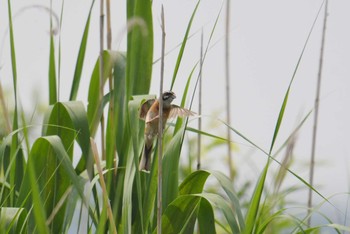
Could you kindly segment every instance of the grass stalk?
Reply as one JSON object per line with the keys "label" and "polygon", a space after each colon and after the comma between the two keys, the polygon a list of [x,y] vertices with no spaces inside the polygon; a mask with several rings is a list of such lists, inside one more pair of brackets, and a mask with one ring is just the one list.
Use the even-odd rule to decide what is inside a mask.
{"label": "grass stalk", "polygon": [[[61,61],[62,43],[61,34],[61,30],[63,23],[63,16],[64,4],[64,0],[62,1],[61,10],[59,25],[58,28],[59,26],[59,37],[58,54],[58,62],[57,81],[58,83],[57,100],[60,101],[60,97],[61,81]],[[52,19],[52,16],[49,18]],[[52,12],[51,13],[52,15]]]}
{"label": "grass stalk", "polygon": [[[99,69],[100,81],[99,86],[100,90],[99,95],[99,99],[100,103],[102,103],[103,95],[103,79],[104,63],[103,59],[104,41],[104,1],[100,0],[100,56],[99,65],[100,65]],[[103,111],[102,109],[101,120],[100,118],[101,130],[101,145],[102,153],[101,151],[102,156],[102,160],[105,160],[105,149],[104,128],[105,124]]]}
{"label": "grass stalk", "polygon": [[112,34],[111,25],[111,21],[110,4],[110,0],[106,0],[106,8],[107,24],[107,48],[110,49],[111,49]]}
{"label": "grass stalk", "polygon": [[117,234],[116,225],[114,221],[113,214],[109,200],[105,182],[102,171],[98,153],[96,144],[92,138],[90,140],[93,153],[98,173],[99,173],[99,177],[102,190],[103,200],[104,198],[104,204],[106,208],[108,217],[109,218],[111,230],[112,230],[114,234]]}
{"label": "grass stalk", "polygon": [[[114,119],[114,92],[112,92],[114,89],[112,70],[111,72],[108,79],[109,83],[109,92],[111,93],[110,97],[109,106],[109,116],[111,127],[114,131],[115,126]],[[112,49],[112,44],[111,46],[112,41],[112,37],[111,20],[111,13],[110,9],[111,7],[110,0],[106,0],[106,6],[107,26],[107,49],[110,50]],[[113,155],[113,159],[115,159],[116,159],[116,148],[114,143],[113,146],[113,150],[112,148]],[[115,169],[117,167],[116,162],[117,161],[113,160],[114,161],[114,165]],[[113,175],[116,175],[117,170],[115,170]]]}
{"label": "grass stalk", "polygon": [[[225,66],[226,88],[226,120],[228,125],[231,126],[231,122],[230,103],[230,55],[230,37],[229,33],[230,29],[230,6],[231,0],[227,0],[226,3],[226,11],[225,32]],[[230,179],[232,180],[234,176],[234,172],[232,168],[232,160],[231,137],[231,132],[228,128],[227,131],[227,138],[228,142],[227,146],[228,154],[228,163]]]}
{"label": "grass stalk", "polygon": [[[322,76],[323,61],[324,55],[325,40],[326,32],[326,28],[328,12],[328,0],[325,0],[324,17],[322,33],[321,45],[320,52],[319,65],[316,94],[314,105],[315,110],[314,113],[314,121],[313,128],[312,145],[311,154],[310,165],[310,169],[309,182],[311,187],[315,186],[314,185],[314,178],[315,156],[316,146],[317,136],[318,118],[319,106],[319,102],[321,86]],[[308,195],[308,212],[310,215],[312,204],[312,190],[310,187]],[[311,216],[309,220],[308,218],[308,223],[310,226],[311,220]]]}
{"label": "grass stalk", "polygon": [[164,8],[162,4],[161,13],[161,22],[162,36],[161,59],[160,78],[159,101],[159,115],[158,138],[158,186],[157,209],[157,233],[160,234],[162,233],[161,219],[162,215],[162,157],[163,151],[162,147],[163,125],[163,101],[162,97],[163,89],[164,71],[165,43],[165,35],[166,37],[165,31]]}
{"label": "grass stalk", "polygon": [[[198,115],[201,116],[202,110],[202,77],[203,59],[203,30],[202,28],[201,34],[201,38],[200,57],[200,63],[199,82],[199,98],[198,111]],[[198,134],[197,143],[197,170],[200,170],[201,166],[201,134]],[[198,120],[198,130],[201,131],[202,127],[202,120],[200,117]]]}

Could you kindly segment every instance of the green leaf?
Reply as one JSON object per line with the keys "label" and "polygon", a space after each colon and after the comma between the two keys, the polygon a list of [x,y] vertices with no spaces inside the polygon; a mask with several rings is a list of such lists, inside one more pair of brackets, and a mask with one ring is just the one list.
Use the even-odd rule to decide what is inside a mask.
{"label": "green leaf", "polygon": [[[197,65],[198,64],[196,64],[191,71],[191,72],[187,80],[186,84],[182,97],[181,103],[181,107],[184,107],[185,105],[186,99],[188,92],[188,91],[190,84],[191,79]],[[184,119],[182,118],[177,118],[176,124],[175,125],[174,134],[180,129],[184,121]],[[187,118],[186,121],[185,119],[187,126]]]}
{"label": "green leaf", "polygon": [[[49,64],[48,82],[49,84],[49,104],[51,105],[57,102],[57,83],[56,72],[55,55],[55,51],[54,42],[53,33],[51,33],[50,37],[50,45]],[[51,32],[52,32],[52,23],[51,25]]]}
{"label": "green leaf", "polygon": [[[89,125],[91,136],[94,136],[96,132],[102,113],[103,107],[103,103],[100,103],[100,78],[99,69],[100,63],[98,58],[95,65],[90,81],[88,95],[88,103],[87,114]],[[113,68],[120,62],[122,67],[125,63],[125,56],[121,53],[114,51],[104,51],[103,54],[104,67],[103,76],[103,83],[105,83]]]}
{"label": "green leaf", "polygon": [[126,94],[128,98],[133,95],[149,93],[152,72],[153,50],[153,29],[152,6],[152,0],[134,0],[132,1],[128,1],[127,8],[127,20],[131,28],[127,38],[127,63],[126,74],[127,90]]}
{"label": "green leaf", "polygon": [[[30,216],[28,227],[31,231],[37,226],[43,233],[47,231],[46,217],[50,216],[65,192],[71,184],[76,188],[84,204],[88,204],[84,196],[84,188],[75,172],[68,155],[59,137],[57,136],[49,136],[45,137],[41,137],[35,141],[28,157],[28,164],[24,179],[22,184],[17,203],[18,206],[24,206],[28,211],[33,205],[34,215]],[[51,230],[59,231],[63,229],[62,223],[65,217],[65,209],[67,200],[66,199],[58,211],[56,209],[54,217],[49,226]],[[90,217],[95,223],[96,221],[94,215],[89,208]],[[30,198],[27,194],[31,194]]]}
{"label": "green leaf", "polygon": [[199,195],[207,199],[212,205],[221,210],[225,217],[231,229],[232,233],[241,233],[240,227],[238,221],[234,212],[235,207],[233,207],[221,196],[216,194],[208,193],[199,194]]}
{"label": "green leaf", "polygon": [[214,212],[212,207],[210,203],[205,199],[201,199],[200,205],[198,213],[198,222],[199,232],[202,234],[211,234],[216,233],[215,224]]}
{"label": "green leaf", "polygon": [[22,208],[10,207],[1,207],[0,210],[0,230],[7,233],[14,234],[23,233],[27,233],[27,221],[26,223],[27,212],[26,210]]}
{"label": "green leaf", "polygon": [[70,100],[75,100],[77,96],[78,90],[80,85],[80,81],[83,67],[87,43],[88,39],[90,23],[91,14],[94,4],[95,0],[93,0],[90,9],[84,31],[81,41],[78,55],[75,68],[70,95],[69,101]]}
{"label": "green leaf", "polygon": [[162,163],[163,163],[163,178],[162,182],[163,182],[162,188],[163,190],[162,192],[163,196],[162,201],[163,207],[167,207],[169,203],[171,203],[178,195],[178,171],[180,154],[182,146],[183,140],[184,128],[181,128],[175,135],[168,144],[167,144]]}
{"label": "green leaf", "polygon": [[171,203],[169,205],[164,212],[162,216],[162,233],[172,234],[185,233],[189,233],[183,231],[189,226],[194,226],[195,219],[193,219],[193,215],[195,214],[197,209],[199,206],[201,201],[201,197],[194,195],[182,195],[177,198]]}
{"label": "green leaf", "polygon": [[122,154],[122,148],[124,140],[129,140],[127,135],[125,135],[125,127],[128,110],[128,105],[129,99],[126,95],[126,79],[125,75],[126,69],[126,58],[124,54],[120,53],[118,58],[114,64],[113,74],[114,82],[114,90],[111,95],[108,101],[113,101],[113,109],[109,108],[109,112],[108,117],[107,134],[106,142],[109,147],[106,148],[107,162],[107,168],[111,168],[114,164],[114,153],[116,149],[119,154]]}
{"label": "green leaf", "polygon": [[234,208],[235,213],[235,217],[237,225],[238,226],[240,231],[242,231],[245,227],[245,225],[241,207],[239,199],[236,192],[234,190],[232,181],[225,175],[221,172],[217,171],[210,171],[211,175],[213,175],[217,180],[218,181],[228,197],[230,201],[231,206]]}
{"label": "green leaf", "polygon": [[[180,195],[191,194],[195,194],[204,197],[214,205],[221,209],[230,225],[231,228],[234,234],[235,233],[241,232],[244,227],[244,222],[242,213],[238,198],[233,188],[232,183],[227,176],[220,172],[216,171],[206,171],[200,170],[192,173],[188,176],[185,179],[179,187],[179,191]],[[215,177],[229,198],[229,203],[225,201],[223,197],[219,196],[215,196],[207,193],[202,193],[204,185],[209,175],[211,175]]]}
{"label": "green leaf", "polygon": [[77,101],[72,101],[68,102],[62,102],[56,103],[53,107],[49,109],[45,119],[48,122],[45,122],[43,132],[44,135],[57,135],[61,137],[64,147],[68,154],[71,161],[73,156],[73,143],[76,138],[82,152],[82,156],[79,163],[77,167],[77,173],[81,173],[82,171],[86,169],[91,179],[92,178],[93,172],[93,161],[91,152],[90,139],[90,133],[88,124],[87,115],[84,106],[81,102]]}
{"label": "green leaf", "polygon": [[201,193],[203,190],[204,185],[210,173],[206,171],[199,170],[192,173],[188,176],[185,179],[181,184],[179,187],[179,193],[180,195],[191,194]]}
{"label": "green leaf", "polygon": [[189,34],[192,24],[193,20],[198,8],[200,1],[201,0],[199,0],[196,5],[195,9],[194,9],[189,22],[187,26],[187,27],[184,38],[182,42],[181,46],[176,63],[173,75],[171,84],[171,88],[169,89],[172,89],[175,82],[178,71],[182,60],[183,55],[187,42]]}
{"label": "green leaf", "polygon": [[[16,58],[14,38],[13,26],[12,15],[11,6],[11,2],[12,1],[8,0],[8,7],[9,27],[10,45],[11,63],[12,67],[13,83],[15,104],[14,108],[13,123],[12,130],[15,131],[18,129],[18,114],[17,93],[17,73]],[[18,148],[18,138],[17,134],[14,134],[12,138],[10,156],[11,160],[16,157],[16,152]],[[13,185],[15,184],[16,168],[16,164],[14,163],[11,168],[10,171],[10,184]],[[10,198],[10,202],[13,204],[15,199],[14,197],[14,193],[12,193]]]}
{"label": "green leaf", "polygon": [[256,220],[258,215],[259,209],[259,205],[262,197],[262,193],[264,188],[265,181],[268,169],[269,163],[270,162],[268,162],[260,176],[256,186],[254,192],[250,201],[250,205],[247,212],[245,223],[245,228],[243,231],[244,234],[248,234],[253,233],[253,232],[256,227]]}

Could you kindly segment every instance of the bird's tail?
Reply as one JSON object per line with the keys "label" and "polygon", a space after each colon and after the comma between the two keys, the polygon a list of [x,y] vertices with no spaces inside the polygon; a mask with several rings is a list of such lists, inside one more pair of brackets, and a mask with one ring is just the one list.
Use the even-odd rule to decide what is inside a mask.
{"label": "bird's tail", "polygon": [[148,172],[150,171],[151,161],[151,154],[153,146],[153,144],[145,144],[144,149],[144,150],[139,166],[139,170],[142,171]]}

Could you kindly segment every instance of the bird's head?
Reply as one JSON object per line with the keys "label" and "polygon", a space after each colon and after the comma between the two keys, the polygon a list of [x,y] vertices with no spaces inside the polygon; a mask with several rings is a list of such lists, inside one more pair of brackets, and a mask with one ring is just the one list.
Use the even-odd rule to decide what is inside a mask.
{"label": "bird's head", "polygon": [[165,107],[170,106],[171,103],[176,97],[175,93],[171,91],[167,91],[162,94],[163,104]]}

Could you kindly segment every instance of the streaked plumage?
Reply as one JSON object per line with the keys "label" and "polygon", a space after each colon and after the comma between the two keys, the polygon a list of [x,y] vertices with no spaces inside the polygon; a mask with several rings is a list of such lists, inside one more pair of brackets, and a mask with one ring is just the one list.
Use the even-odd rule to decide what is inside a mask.
{"label": "streaked plumage", "polygon": [[[159,115],[159,103],[158,99],[150,99],[145,102],[141,105],[140,112],[140,118],[145,120],[145,124],[144,137],[145,141],[144,150],[141,161],[140,160],[139,170],[148,171],[150,170],[151,162],[151,154],[153,146],[153,142],[158,133]],[[167,119],[170,118],[190,116],[194,115],[194,112],[180,107],[171,103],[176,97],[174,93],[169,91],[163,93],[162,97],[163,101],[163,130],[165,126]]]}

